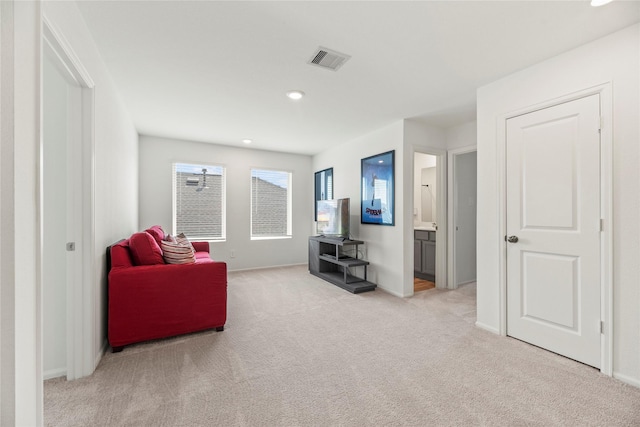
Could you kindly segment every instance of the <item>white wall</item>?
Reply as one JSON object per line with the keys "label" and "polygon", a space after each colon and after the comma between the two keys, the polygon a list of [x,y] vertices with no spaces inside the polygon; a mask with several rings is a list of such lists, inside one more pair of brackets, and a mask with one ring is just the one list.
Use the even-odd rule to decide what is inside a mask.
{"label": "white wall", "polygon": [[[403,191],[404,182],[403,173],[403,123],[400,121],[381,129],[353,140],[338,147],[327,150],[313,157],[313,172],[333,167],[334,179],[334,198],[350,198],[351,224],[351,237],[366,242],[360,249],[365,251],[364,258],[371,262],[367,272],[367,279],[379,287],[397,296],[404,296],[403,283],[404,278],[403,265],[403,246],[404,206],[405,200],[413,200],[413,182],[406,196]],[[367,157],[395,149],[395,226],[360,224],[360,191],[361,159]],[[412,217],[409,217],[410,224],[412,228]],[[412,162],[410,176],[413,172]]]}
{"label": "white wall", "polygon": [[472,121],[463,124],[445,129],[445,134],[446,146],[448,150],[476,145],[477,141],[477,121]]}
{"label": "white wall", "polygon": [[[409,296],[413,294],[413,253],[414,165],[414,151],[445,154],[446,145],[444,131],[413,120],[403,120],[362,136],[340,146],[320,153],[313,157],[313,171],[334,167],[334,198],[351,198],[351,233],[353,238],[364,241],[365,258],[372,264],[368,267],[368,279],[382,289],[397,296]],[[387,226],[360,224],[360,159],[395,149],[395,226]]]}
{"label": "white wall", "polygon": [[498,117],[526,107],[608,82],[613,84],[613,115],[604,125],[613,127],[613,281],[613,375],[640,387],[640,305],[639,220],[640,216],[639,127],[640,25],[635,25],[487,85],[478,90],[478,223],[482,225],[478,230],[478,270],[477,305],[478,325],[497,332],[500,328],[499,272],[502,232],[499,228],[499,200],[505,195],[498,187],[498,168],[505,166],[498,163]]}
{"label": "white wall", "polygon": [[[428,125],[418,121],[408,119],[403,121],[404,125],[404,137],[405,145],[412,147],[418,152],[422,152],[431,154],[435,152],[439,153],[448,148],[447,146],[446,133],[444,129]],[[412,152],[411,157],[414,156]]]}
{"label": "white wall", "polygon": [[[421,207],[421,218],[424,223],[430,223],[437,222],[437,181],[436,166],[425,168],[421,169],[421,174],[419,182],[420,183],[421,195],[420,203]],[[415,208],[415,201],[414,203],[414,210]]]}
{"label": "white wall", "polygon": [[0,425],[36,425],[42,422],[42,379],[40,333],[39,290],[36,283],[38,230],[37,223],[37,196],[36,192],[40,119],[39,108],[40,52],[39,31],[40,13],[39,4],[35,2],[7,2],[0,2],[0,12],[2,16],[0,75],[1,107],[0,115],[1,147],[1,206],[0,215],[1,305],[2,330],[0,381],[2,411]]}
{"label": "white wall", "polygon": [[[149,136],[140,136],[140,190],[139,221],[141,229],[158,224],[167,232],[172,232],[172,163],[179,162],[201,164],[220,164],[226,167],[227,238],[225,242],[212,242],[211,247],[212,258],[227,262],[229,270],[247,269],[280,265],[307,264],[308,238],[313,232],[313,175],[310,156],[299,155],[225,146],[207,143],[168,139]],[[292,171],[293,191],[293,237],[289,239],[250,240],[250,171],[252,167]],[[231,251],[235,251],[235,258],[230,257]]]}
{"label": "white wall", "polygon": [[[41,94],[41,2],[3,2],[0,6],[2,10],[1,66],[2,116],[1,122],[2,140],[1,176],[2,204],[0,223],[1,236],[2,290],[2,346],[1,369],[2,425],[42,425],[42,391],[41,288],[37,277],[40,239],[37,213],[39,200],[38,179]],[[105,306],[103,277],[106,244],[137,229],[137,134],[110,79],[74,2],[46,2],[43,7],[51,21],[69,42],[95,82],[96,210],[95,260],[96,264],[96,282],[87,284],[96,296],[94,309],[97,313]],[[90,328],[94,328],[94,360],[99,358],[105,338],[103,317],[98,317]]]}

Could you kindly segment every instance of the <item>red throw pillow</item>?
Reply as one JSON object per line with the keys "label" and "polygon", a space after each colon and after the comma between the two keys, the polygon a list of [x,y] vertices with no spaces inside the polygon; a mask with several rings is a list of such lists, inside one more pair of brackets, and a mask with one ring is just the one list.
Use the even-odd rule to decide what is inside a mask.
{"label": "red throw pillow", "polygon": [[129,240],[129,245],[133,260],[135,265],[148,265],[163,264],[165,263],[163,258],[162,251],[160,247],[152,235],[147,232],[140,232],[132,235]]}
{"label": "red throw pillow", "polygon": [[161,226],[159,225],[155,225],[144,231],[151,235],[155,240],[160,248],[161,242],[165,238],[165,234]]}

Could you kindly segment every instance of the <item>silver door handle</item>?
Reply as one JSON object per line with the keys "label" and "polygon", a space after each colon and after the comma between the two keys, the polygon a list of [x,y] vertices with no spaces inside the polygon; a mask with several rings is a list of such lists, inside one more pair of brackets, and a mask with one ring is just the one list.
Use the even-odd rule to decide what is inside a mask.
{"label": "silver door handle", "polygon": [[513,235],[511,236],[509,236],[506,240],[510,243],[517,243],[519,239],[518,238],[517,236]]}

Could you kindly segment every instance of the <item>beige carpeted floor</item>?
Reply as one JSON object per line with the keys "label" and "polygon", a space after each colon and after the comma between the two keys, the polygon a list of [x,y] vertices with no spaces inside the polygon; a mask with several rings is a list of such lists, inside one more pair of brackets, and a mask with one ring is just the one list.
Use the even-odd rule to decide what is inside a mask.
{"label": "beige carpeted floor", "polygon": [[305,266],[229,273],[228,323],[224,332],[207,332],[126,347],[122,353],[105,355],[93,376],[68,383],[61,378],[45,382],[45,424],[53,426],[218,426],[391,425],[432,426],[448,425],[523,426],[595,426],[640,425],[640,390],[600,374],[597,370],[524,343],[488,333],[475,327],[475,285],[466,285],[455,291],[427,290],[405,300],[377,291],[354,295],[308,274]]}

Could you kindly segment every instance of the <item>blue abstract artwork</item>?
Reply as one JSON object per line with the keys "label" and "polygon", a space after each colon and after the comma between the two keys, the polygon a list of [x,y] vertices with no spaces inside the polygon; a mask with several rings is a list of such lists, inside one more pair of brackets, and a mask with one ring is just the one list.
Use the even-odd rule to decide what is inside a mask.
{"label": "blue abstract artwork", "polygon": [[365,158],[361,160],[361,224],[394,225],[394,157],[395,151],[388,152]]}

